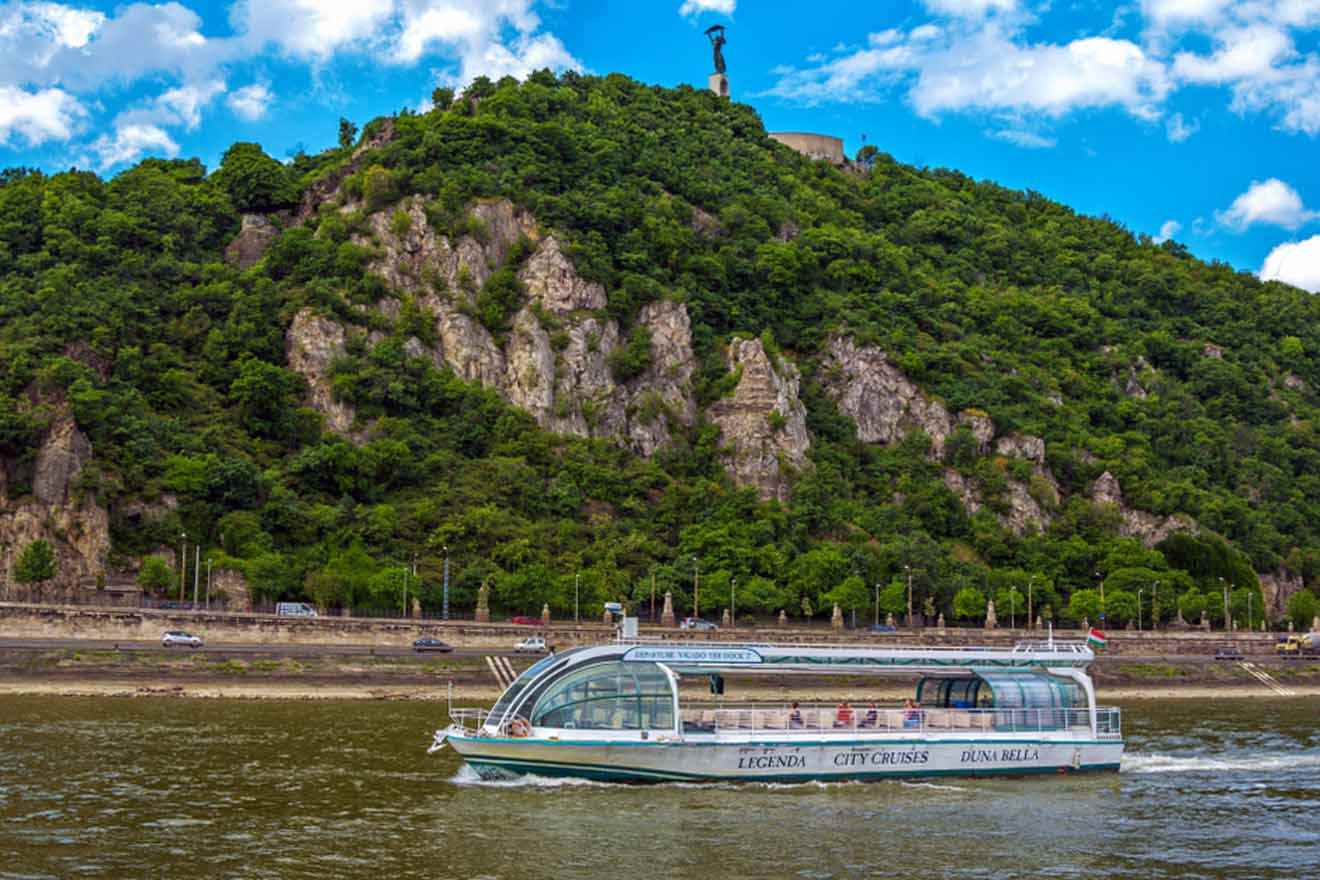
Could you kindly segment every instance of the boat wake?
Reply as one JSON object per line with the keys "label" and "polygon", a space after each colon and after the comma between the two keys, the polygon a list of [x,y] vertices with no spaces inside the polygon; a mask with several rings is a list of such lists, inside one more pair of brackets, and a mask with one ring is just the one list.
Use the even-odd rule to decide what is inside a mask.
{"label": "boat wake", "polygon": [[1320,767],[1320,754],[1269,754],[1246,758],[1223,759],[1208,757],[1183,757],[1160,754],[1129,753],[1122,758],[1121,772],[1141,774],[1213,772],[1265,772],[1281,770],[1292,770],[1303,767]]}
{"label": "boat wake", "polygon": [[[553,789],[558,788],[589,788],[632,789],[637,787],[631,784],[570,777],[551,777],[532,774],[503,777],[484,778],[465,763],[448,782],[464,787]],[[805,780],[798,782],[739,782],[735,781],[689,782],[678,781],[654,783],[654,786],[666,788],[723,789],[732,790],[754,788],[774,790],[832,789],[872,784],[876,783],[854,780]],[[896,779],[889,781],[907,788],[919,788],[942,791],[963,792],[968,789],[954,785]]]}

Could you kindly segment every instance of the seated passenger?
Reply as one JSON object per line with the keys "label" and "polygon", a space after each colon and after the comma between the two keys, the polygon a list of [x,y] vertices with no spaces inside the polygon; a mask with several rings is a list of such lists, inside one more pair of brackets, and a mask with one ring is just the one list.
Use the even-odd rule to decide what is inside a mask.
{"label": "seated passenger", "polygon": [[920,704],[915,702],[911,699],[905,700],[904,719],[904,727],[919,727],[921,717]]}
{"label": "seated passenger", "polygon": [[859,726],[871,728],[876,727],[878,720],[878,708],[875,702],[872,702]]}
{"label": "seated passenger", "polygon": [[853,709],[846,700],[840,702],[836,710],[836,716],[834,724],[834,728],[846,728],[852,726],[853,718]]}
{"label": "seated passenger", "polygon": [[788,721],[790,728],[803,728],[803,721],[798,701],[794,701],[791,705]]}

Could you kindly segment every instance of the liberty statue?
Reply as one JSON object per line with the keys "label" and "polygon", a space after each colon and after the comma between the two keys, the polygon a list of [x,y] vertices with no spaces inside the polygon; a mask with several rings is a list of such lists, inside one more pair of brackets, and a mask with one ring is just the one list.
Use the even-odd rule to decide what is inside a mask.
{"label": "liberty statue", "polygon": [[726,66],[722,50],[727,41],[724,35],[724,26],[716,25],[709,28],[704,32],[712,42],[715,72],[721,75],[726,74]]}

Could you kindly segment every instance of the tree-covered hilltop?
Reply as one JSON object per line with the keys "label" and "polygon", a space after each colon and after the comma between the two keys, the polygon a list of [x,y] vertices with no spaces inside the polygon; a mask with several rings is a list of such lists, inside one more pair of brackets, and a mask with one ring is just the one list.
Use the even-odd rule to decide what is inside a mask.
{"label": "tree-covered hilltop", "polygon": [[[145,161],[107,181],[88,173],[5,172],[0,181],[0,487],[11,512],[44,501],[53,429],[71,419],[92,445],[67,501],[108,509],[111,549],[81,567],[128,570],[187,531],[263,596],[380,607],[400,601],[404,567],[417,557],[424,605],[438,606],[441,561],[447,549],[459,609],[488,581],[497,610],[571,614],[579,573],[584,615],[607,599],[650,597],[653,581],[685,609],[699,568],[704,609],[728,605],[763,616],[858,609],[904,612],[910,575],[918,613],[975,618],[990,593],[1002,618],[1023,612],[1027,591],[1048,616],[1096,616],[1101,578],[1111,621],[1154,614],[1222,617],[1221,582],[1235,586],[1234,616],[1266,607],[1256,582],[1320,588],[1320,299],[1075,213],[1042,197],[872,155],[844,170],[809,160],[768,139],[754,110],[696,90],[651,88],[625,78],[536,73],[524,83],[477,81],[460,96],[438,89],[435,109],[341,129],[341,147],[281,165],[252,144],[236,144],[211,175],[198,161]],[[47,528],[63,563],[87,541]],[[25,533],[0,508],[0,539],[17,544]]]}

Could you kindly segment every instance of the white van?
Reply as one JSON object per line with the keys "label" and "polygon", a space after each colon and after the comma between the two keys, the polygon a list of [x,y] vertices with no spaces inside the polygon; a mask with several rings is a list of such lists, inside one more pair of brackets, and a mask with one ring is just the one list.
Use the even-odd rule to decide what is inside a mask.
{"label": "white van", "polygon": [[276,607],[276,614],[279,616],[290,616],[313,617],[318,616],[316,610],[309,603],[295,602],[279,602]]}

